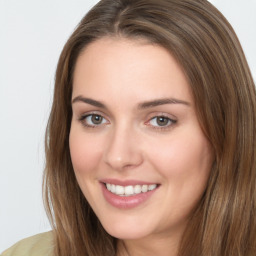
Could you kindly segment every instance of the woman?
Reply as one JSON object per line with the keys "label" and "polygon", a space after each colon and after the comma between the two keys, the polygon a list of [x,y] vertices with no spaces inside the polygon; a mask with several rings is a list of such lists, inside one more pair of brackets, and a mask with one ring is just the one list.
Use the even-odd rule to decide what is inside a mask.
{"label": "woman", "polygon": [[19,249],[29,255],[121,255],[165,255],[250,256],[255,254],[255,236],[256,232],[255,215],[255,177],[256,173],[255,140],[256,97],[254,84],[244,55],[235,33],[224,17],[209,3],[203,0],[102,0],[83,19],[64,47],[57,66],[54,98],[46,136],[46,164],[44,180],[45,203],[53,228],[53,232],[37,236],[17,245],[2,255],[19,255]]}

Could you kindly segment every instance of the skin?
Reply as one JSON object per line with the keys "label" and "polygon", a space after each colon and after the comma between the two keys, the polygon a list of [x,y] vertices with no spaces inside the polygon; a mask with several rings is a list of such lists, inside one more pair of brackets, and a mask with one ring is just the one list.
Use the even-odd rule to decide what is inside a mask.
{"label": "skin", "polygon": [[[118,255],[147,255],[177,255],[177,248],[189,216],[201,198],[206,187],[213,159],[212,149],[202,131],[197,118],[189,84],[177,62],[167,50],[157,45],[153,45],[141,40],[131,40],[120,38],[102,38],[90,44],[79,56],[75,67],[72,98],[73,119],[71,124],[70,139],[70,152],[76,178],[83,193],[106,230],[109,234],[119,239],[118,248]],[[100,181],[107,178],[122,180],[136,180],[159,184],[158,188],[147,201],[131,209],[120,209],[109,204],[104,198]],[[155,106],[147,105],[142,108],[140,103],[167,98],[176,100]],[[92,99],[101,102],[106,108],[86,103],[78,99],[73,100],[79,96]],[[97,125],[90,114],[96,114],[103,117]],[[158,116],[164,116],[164,126],[159,120]]]}

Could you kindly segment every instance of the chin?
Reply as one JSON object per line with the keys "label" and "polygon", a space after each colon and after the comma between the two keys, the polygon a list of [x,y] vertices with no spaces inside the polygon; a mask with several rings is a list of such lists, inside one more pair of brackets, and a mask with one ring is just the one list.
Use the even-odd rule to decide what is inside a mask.
{"label": "chin", "polygon": [[107,233],[114,237],[118,239],[127,240],[141,239],[142,238],[147,236],[148,234],[148,232],[143,231],[145,230],[140,230],[140,228],[136,230],[126,229],[119,228],[119,230],[114,229],[110,228],[112,229],[104,229],[108,232]]}
{"label": "chin", "polygon": [[142,223],[138,221],[129,219],[131,220],[127,221],[129,220],[118,221],[114,220],[110,222],[104,223],[104,221],[101,222],[103,226],[107,233],[114,237],[118,239],[139,239],[147,236],[151,234],[152,230],[148,227]]}

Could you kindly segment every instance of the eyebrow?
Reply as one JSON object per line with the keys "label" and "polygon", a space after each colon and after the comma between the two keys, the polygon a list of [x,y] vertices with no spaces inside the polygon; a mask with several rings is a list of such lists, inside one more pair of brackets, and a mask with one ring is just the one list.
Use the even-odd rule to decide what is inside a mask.
{"label": "eyebrow", "polygon": [[[168,104],[182,104],[188,106],[191,104],[185,101],[173,98],[164,98],[162,99],[157,99],[144,102],[138,104],[138,109],[144,109],[158,106]],[[72,101],[72,104],[77,102],[81,102],[89,104],[100,108],[107,109],[106,105],[99,101],[89,98],[84,97],[80,95],[80,96],[75,97]]]}
{"label": "eyebrow", "polygon": [[106,109],[106,106],[102,103],[100,101],[94,100],[90,98],[86,98],[80,95],[80,96],[75,97],[72,101],[72,104],[78,102],[83,102],[97,107]]}
{"label": "eyebrow", "polygon": [[158,99],[150,101],[147,101],[139,104],[138,107],[139,109],[143,109],[147,108],[154,107],[167,104],[182,104],[187,106],[191,105],[188,102],[181,100],[173,98],[164,98],[162,99]]}

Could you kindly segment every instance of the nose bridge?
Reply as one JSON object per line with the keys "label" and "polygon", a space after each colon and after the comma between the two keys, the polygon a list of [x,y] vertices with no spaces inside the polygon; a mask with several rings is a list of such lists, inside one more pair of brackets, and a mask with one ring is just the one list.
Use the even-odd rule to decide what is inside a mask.
{"label": "nose bridge", "polygon": [[134,167],[139,165],[142,161],[142,155],[140,151],[139,145],[136,141],[137,136],[136,134],[136,130],[124,122],[114,126],[110,132],[108,140],[108,144],[105,149],[104,155],[104,159],[106,163],[116,170],[121,170],[127,167]]}

